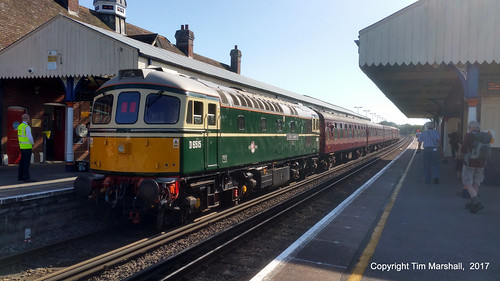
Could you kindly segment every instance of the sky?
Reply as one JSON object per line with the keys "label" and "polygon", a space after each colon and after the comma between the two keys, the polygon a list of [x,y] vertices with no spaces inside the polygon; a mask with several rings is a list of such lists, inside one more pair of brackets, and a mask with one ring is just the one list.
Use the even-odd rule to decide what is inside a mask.
{"label": "sky", "polygon": [[[236,44],[242,53],[241,75],[300,94],[311,96],[367,116],[375,122],[384,120],[400,124],[424,124],[426,119],[408,119],[378,88],[360,69],[358,63],[358,49],[354,41],[358,39],[359,31],[416,2],[416,0],[255,0],[250,1],[236,0],[214,0],[210,1],[188,0],[128,0],[126,12],[127,22],[164,36],[175,44],[174,32],[186,23],[194,33],[194,52],[226,64],[230,64],[230,51]],[[93,0],[80,0],[80,5],[93,9]]]}

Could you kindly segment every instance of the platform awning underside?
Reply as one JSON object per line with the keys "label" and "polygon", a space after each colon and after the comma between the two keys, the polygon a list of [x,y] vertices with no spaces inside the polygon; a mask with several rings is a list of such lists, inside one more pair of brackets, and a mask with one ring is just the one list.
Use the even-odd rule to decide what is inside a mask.
{"label": "platform awning underside", "polygon": [[500,1],[494,0],[421,0],[359,32],[359,65],[362,70],[401,111],[409,118],[459,117],[463,109],[464,91],[458,70],[470,64],[478,65],[480,78],[499,76],[500,48],[500,33]]}

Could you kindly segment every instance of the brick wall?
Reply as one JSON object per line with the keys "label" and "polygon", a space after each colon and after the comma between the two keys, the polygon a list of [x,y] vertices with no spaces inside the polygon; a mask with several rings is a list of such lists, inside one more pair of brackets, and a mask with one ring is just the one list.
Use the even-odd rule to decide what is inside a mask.
{"label": "brick wall", "polygon": [[[74,109],[74,113],[73,126],[75,129],[78,125],[82,124],[88,127],[90,120],[89,118],[90,114],[90,102],[86,101],[76,102],[73,107]],[[89,161],[89,137],[80,138],[74,133],[74,144],[73,148],[74,152],[74,161]]]}

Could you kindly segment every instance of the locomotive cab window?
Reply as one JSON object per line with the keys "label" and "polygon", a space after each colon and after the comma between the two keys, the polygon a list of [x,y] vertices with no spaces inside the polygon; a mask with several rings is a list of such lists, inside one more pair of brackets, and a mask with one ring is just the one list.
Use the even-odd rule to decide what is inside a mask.
{"label": "locomotive cab window", "polygon": [[113,95],[107,95],[97,99],[94,103],[92,113],[92,123],[95,124],[107,124],[111,121],[111,117],[113,104]]}
{"label": "locomotive cab window", "polygon": [[138,117],[138,113],[140,98],[140,92],[123,92],[119,94],[115,120],[117,124],[133,124],[137,122]]}
{"label": "locomotive cab window", "polygon": [[189,101],[188,103],[186,119],[186,123],[191,124],[203,124],[203,104],[202,102],[194,101]]}
{"label": "locomotive cab window", "polygon": [[147,96],[146,101],[145,114],[144,119],[146,123],[151,124],[174,124],[178,122],[179,118],[180,104],[180,100],[177,98],[169,96],[161,95],[161,93],[155,93]]}

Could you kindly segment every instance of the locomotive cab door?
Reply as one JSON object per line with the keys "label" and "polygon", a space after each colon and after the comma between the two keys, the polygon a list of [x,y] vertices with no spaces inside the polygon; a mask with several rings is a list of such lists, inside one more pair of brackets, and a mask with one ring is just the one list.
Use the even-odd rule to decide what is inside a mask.
{"label": "locomotive cab door", "polygon": [[205,128],[204,132],[205,152],[205,170],[218,169],[218,154],[219,132],[220,128],[218,104],[214,103],[207,103],[207,113],[205,116]]}

